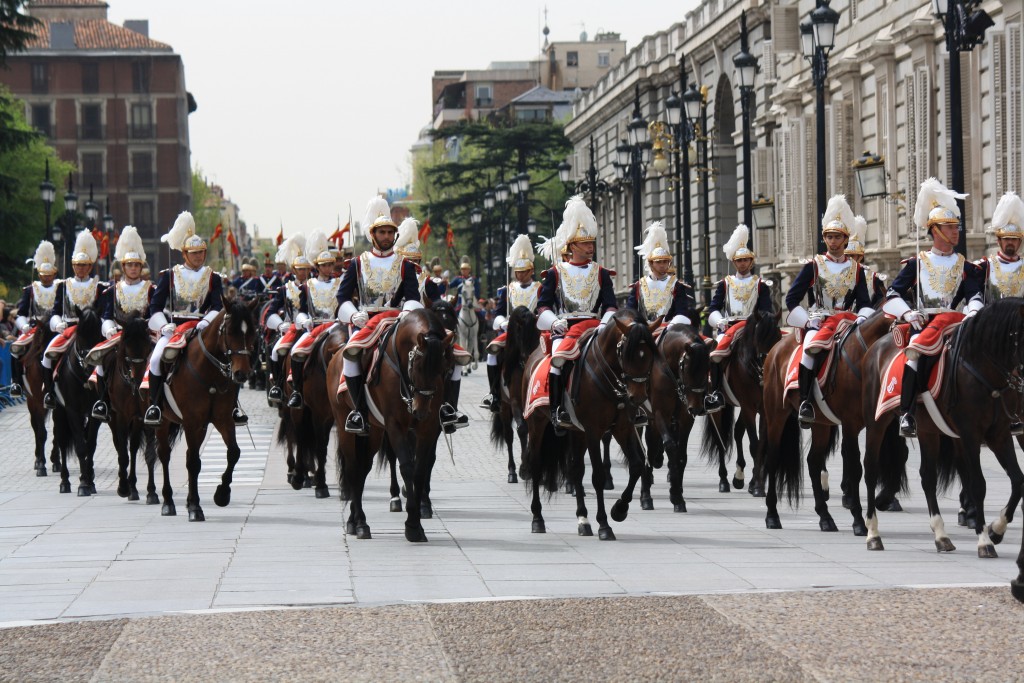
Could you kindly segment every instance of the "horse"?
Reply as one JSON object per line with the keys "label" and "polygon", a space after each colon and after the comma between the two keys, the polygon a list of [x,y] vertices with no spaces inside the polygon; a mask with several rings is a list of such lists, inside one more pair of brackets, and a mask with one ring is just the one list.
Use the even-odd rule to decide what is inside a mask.
{"label": "horse", "polygon": [[501,369],[500,398],[501,404],[498,412],[492,413],[490,438],[493,446],[506,446],[508,458],[508,473],[507,482],[513,484],[518,482],[517,471],[514,454],[514,432],[520,443],[520,453],[525,452],[528,434],[523,415],[525,403],[522,391],[522,376],[527,360],[540,342],[540,333],[536,326],[536,316],[528,307],[518,306],[509,317],[505,348],[500,352],[499,365]]}
{"label": "horse", "polygon": [[[605,469],[602,465],[601,436],[609,429],[622,449],[629,468],[630,482],[610,511],[612,519],[619,522],[626,518],[633,488],[643,469],[643,457],[634,423],[637,409],[648,400],[648,385],[658,352],[652,334],[661,324],[660,318],[648,326],[641,313],[630,309],[617,310],[608,322],[580,340],[580,354],[571,373],[565,372],[565,406],[575,417],[574,427],[564,436],[556,435],[550,421],[550,408],[546,405],[538,405],[527,418],[529,435],[527,449],[520,469],[532,490],[532,533],[546,532],[540,497],[541,487],[553,492],[565,481],[572,482],[577,501],[578,534],[585,536],[593,535],[585,504],[582,481],[584,470],[583,453],[589,452],[592,466],[592,484],[595,489],[600,540],[615,540],[614,532],[608,523],[604,500]],[[523,374],[522,392],[529,397],[534,372],[546,356],[546,350],[539,346],[531,355]],[[575,410],[573,397],[587,396],[586,410]]]}
{"label": "horse", "polygon": [[478,303],[475,298],[474,290],[468,283],[464,283],[459,289],[460,305],[458,312],[458,342],[461,347],[470,353],[471,365],[463,370],[463,375],[467,375],[473,370],[477,369],[479,358],[479,348],[480,322],[477,312]]}
{"label": "horse", "polygon": [[[867,532],[859,497],[859,487],[862,471],[858,439],[867,419],[860,399],[862,390],[862,367],[870,347],[889,333],[891,320],[879,311],[861,323],[848,328],[840,339],[835,340],[827,383],[821,394],[826,407],[818,406],[816,422],[810,427],[811,441],[806,460],[821,532],[838,531],[827,505],[829,494],[826,460],[834,451],[841,432],[844,492],[849,502],[855,536],[865,536]],[[796,335],[789,335],[769,353],[765,366],[764,417],[766,435],[763,440],[766,466],[775,481],[785,481],[786,473],[799,472],[801,452],[799,427],[796,416],[800,401],[797,391],[784,394],[791,358],[801,345]],[[782,529],[776,505],[777,491],[768,491],[766,528]],[[895,492],[891,483],[887,483],[884,499],[895,501]],[[838,424],[830,419],[829,413],[838,420]]]}
{"label": "horse", "polygon": [[189,521],[205,521],[205,515],[200,504],[198,489],[198,477],[201,467],[200,450],[211,423],[227,445],[227,466],[214,495],[214,503],[222,508],[230,503],[232,474],[240,455],[232,412],[237,403],[238,392],[249,376],[257,329],[253,312],[254,302],[246,303],[235,299],[215,317],[208,326],[191,337],[171,376],[167,377],[163,388],[167,406],[160,424],[154,428],[163,473],[162,502],[162,516],[176,516],[169,470],[170,455],[175,441],[184,432],[187,446],[186,467],[188,474],[187,506]]}
{"label": "horse", "polygon": [[[937,490],[946,490],[957,473],[977,510],[974,528],[977,535],[977,553],[980,558],[996,558],[995,544],[1000,543],[1021,499],[1024,476],[1018,463],[1009,429],[1011,422],[1020,420],[1024,385],[1019,372],[1024,363],[1024,299],[1008,298],[990,303],[951,331],[939,381],[944,390],[937,400],[926,394],[921,397],[929,409],[918,411],[918,438],[922,460],[920,472],[936,548],[940,553],[956,550],[946,533],[936,497]],[[878,527],[875,482],[880,476],[887,481],[906,480],[906,451],[894,455],[890,447],[894,440],[901,441],[896,430],[895,411],[890,410],[867,422],[864,475],[867,491],[867,549],[884,550]],[[986,485],[981,469],[980,447],[987,444],[1011,479],[1011,498],[990,527],[985,525],[984,504]],[[872,346],[864,366],[863,410],[866,417],[875,416],[885,369],[902,352],[891,335]],[[957,438],[945,434],[948,428]]]}
{"label": "horse", "polygon": [[146,504],[155,504],[159,503],[154,480],[154,468],[156,460],[155,444],[145,431],[142,420],[148,404],[143,400],[140,387],[154,343],[149,333],[147,321],[141,317],[133,316],[125,322],[115,351],[107,354],[103,360],[104,374],[110,406],[109,426],[118,458],[118,495],[131,501],[139,500],[136,471],[136,459],[140,447],[145,445],[145,459],[148,470],[147,493]]}
{"label": "horse", "polygon": [[365,353],[362,359],[366,379],[364,389],[369,410],[369,436],[357,436],[342,429],[352,405],[351,397],[341,395],[334,387],[339,387],[343,372],[343,356],[337,353],[329,364],[327,375],[328,396],[337,426],[337,453],[340,486],[351,507],[346,524],[346,533],[360,539],[372,538],[362,503],[365,480],[372,466],[374,455],[385,447],[393,451],[408,497],[405,537],[409,542],[427,542],[421,522],[421,496],[427,492],[434,451],[441,429],[438,416],[444,395],[444,387],[454,367],[454,333],[444,327],[440,317],[430,309],[417,309],[407,313],[380,339],[380,363],[369,372],[373,354]]}
{"label": "horse", "polygon": [[57,369],[54,385],[56,404],[53,415],[54,421],[54,439],[60,453],[60,493],[69,493],[71,489],[67,464],[68,453],[73,447],[79,463],[80,471],[78,496],[88,496],[96,494],[94,466],[94,458],[100,422],[91,417],[91,408],[97,397],[95,392],[88,382],[92,369],[85,361],[88,352],[103,339],[99,315],[90,307],[80,310],[73,343],[63,356]]}
{"label": "horse", "polygon": [[[758,497],[765,495],[763,468],[764,459],[761,442],[764,428],[763,421],[759,427],[757,418],[763,413],[763,378],[765,358],[782,337],[777,314],[755,310],[748,318],[741,334],[734,338],[731,354],[721,361],[722,390],[728,404],[739,409],[739,413],[735,420],[725,417],[722,425],[734,424],[733,429],[723,428],[717,436],[705,431],[705,437],[721,439],[727,452],[734,439],[737,446],[736,469],[732,483],[734,487],[740,489],[744,484],[746,462],[742,447],[742,434],[747,434],[753,466],[748,490],[751,495]],[[724,460],[720,460],[720,492],[729,492]],[[723,410],[732,412],[732,406]],[[711,446],[705,438],[705,447]]]}
{"label": "horse", "polygon": [[[12,358],[12,362],[22,362],[26,403],[35,440],[34,457],[34,469],[38,477],[47,476],[46,448],[47,432],[46,423],[49,411],[43,404],[43,397],[45,390],[43,382],[43,373],[47,371],[40,363],[44,350],[55,335],[46,324],[36,323],[35,333],[27,348],[20,358]],[[60,472],[60,452],[56,442],[52,440],[50,458],[53,473]]]}

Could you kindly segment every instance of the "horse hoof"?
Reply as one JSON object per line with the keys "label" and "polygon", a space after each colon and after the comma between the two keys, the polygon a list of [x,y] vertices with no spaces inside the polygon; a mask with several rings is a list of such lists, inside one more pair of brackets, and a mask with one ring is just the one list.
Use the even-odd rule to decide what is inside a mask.
{"label": "horse hoof", "polygon": [[399,513],[403,511],[403,506],[400,498],[395,498],[390,501],[389,511],[395,513]]}
{"label": "horse hoof", "polygon": [[433,515],[432,510],[432,506],[428,504],[420,504],[420,515],[421,519],[432,519]]}
{"label": "horse hoof", "polygon": [[884,546],[880,538],[881,537],[872,537],[867,542],[867,549],[870,551],[884,551]]}
{"label": "horse hoof", "polygon": [[967,526],[967,516],[965,511],[962,510],[958,512],[957,521],[958,526],[964,527]]}
{"label": "horse hoof", "polygon": [[934,541],[936,548],[937,552],[952,552],[956,549],[954,545],[948,537],[943,537]]}
{"label": "horse hoof", "polygon": [[588,523],[582,523],[578,525],[578,536],[593,536],[592,526]]}
{"label": "horse hoof", "polygon": [[641,510],[654,510],[653,500],[650,496],[645,497],[641,496]]}
{"label": "horse hoof", "polygon": [[60,467],[58,463],[53,463],[51,468],[53,473],[59,473],[60,471]]}
{"label": "horse hoof", "polygon": [[733,487],[738,490],[742,490],[744,487],[744,480],[734,477],[732,481]]}
{"label": "horse hoof", "polygon": [[128,500],[131,501],[136,501],[140,500],[140,496],[136,490],[132,490],[130,494],[128,496]]}
{"label": "horse hoof", "polygon": [[346,535],[355,535],[356,531],[356,525],[354,521],[347,521],[346,524],[345,531]]}
{"label": "horse hoof", "polygon": [[855,536],[859,537],[863,537],[867,535],[867,529],[865,523],[862,521],[857,521],[853,523],[853,531]]}
{"label": "horse hoof", "polygon": [[608,527],[599,528],[598,536],[599,540],[606,541],[612,541],[617,540],[615,535],[613,531],[610,526],[606,526]]}
{"label": "horse hoof", "polygon": [[767,529],[781,529],[783,528],[779,517],[774,515],[768,515],[765,519]]}
{"label": "horse hoof", "polygon": [[508,473],[507,483],[514,484],[518,483],[518,479],[517,475],[513,470]]}
{"label": "horse hoof", "polygon": [[307,475],[302,481],[301,488],[312,488],[313,484],[313,480]]}
{"label": "horse hoof", "polygon": [[48,474],[45,464],[36,466],[35,471],[37,477],[46,477]]}
{"label": "horse hoof", "polygon": [[214,502],[219,507],[225,507],[230,503],[231,493],[230,487],[223,484],[218,485],[214,495]]}
{"label": "horse hoof", "polygon": [[989,528],[989,535],[990,539],[994,545],[999,545],[1004,538],[1004,534],[999,534],[995,532],[991,531],[991,528]]}
{"label": "horse hoof", "polygon": [[609,491],[614,489],[614,485],[612,477],[610,475],[606,477],[604,485],[604,490]]}
{"label": "horse hoof", "polygon": [[130,495],[131,491],[129,486],[127,482],[120,482],[117,488],[117,495],[122,498],[126,498]]}
{"label": "horse hoof", "polygon": [[356,526],[355,535],[357,539],[363,540],[372,539],[370,528],[367,524],[363,524]]}
{"label": "horse hoof", "polygon": [[427,538],[421,526],[416,528],[406,528],[405,533],[406,540],[412,543],[422,543],[427,542]]}
{"label": "horse hoof", "polygon": [[673,511],[679,513],[687,513],[687,508],[685,502],[680,503],[673,504]]}
{"label": "horse hoof", "polygon": [[146,499],[146,505],[154,505],[159,503],[159,497],[154,493],[148,493]]}
{"label": "horse hoof", "polygon": [[330,497],[329,489],[326,485],[321,487],[316,487],[315,492],[315,497],[318,499],[324,499]]}
{"label": "horse hoof", "polygon": [[984,559],[998,558],[998,555],[993,544],[988,544],[986,545],[978,547],[978,557]]}
{"label": "horse hoof", "polygon": [[82,485],[78,487],[77,495],[80,497],[85,497],[92,496],[93,492],[90,486],[86,485]]}
{"label": "horse hoof", "polygon": [[903,508],[897,498],[893,498],[885,507],[877,506],[879,510],[890,512],[902,512]]}
{"label": "horse hoof", "polygon": [[764,488],[760,485],[752,485],[749,489],[749,493],[754,497],[765,497],[765,493]]}
{"label": "horse hoof", "polygon": [[546,533],[546,527],[544,521],[541,519],[536,519],[532,521],[531,529],[531,533]]}
{"label": "horse hoof", "polygon": [[297,491],[302,489],[304,481],[301,476],[289,476],[289,483],[293,489]]}
{"label": "horse hoof", "polygon": [[205,516],[202,509],[198,507],[189,510],[189,522],[205,522]]}
{"label": "horse hoof", "polygon": [[1024,580],[1015,579],[1011,581],[1011,593],[1014,598],[1020,602],[1024,603]]}
{"label": "horse hoof", "polygon": [[831,517],[823,517],[819,519],[819,527],[821,531],[826,532],[837,532],[838,529],[834,521]]}
{"label": "horse hoof", "polygon": [[176,509],[174,503],[167,503],[162,506],[161,515],[164,516],[176,516]]}
{"label": "horse hoof", "polygon": [[731,490],[729,483],[724,479],[722,479],[719,484],[719,493],[729,493]]}
{"label": "horse hoof", "polygon": [[91,495],[96,495],[97,493],[97,489],[94,483],[93,483],[89,485]]}
{"label": "horse hoof", "polygon": [[613,520],[617,522],[623,522],[627,517],[628,513],[629,503],[625,502],[621,499],[618,499],[613,505],[610,512],[610,515]]}
{"label": "horse hoof", "polygon": [[71,488],[69,482],[61,482],[59,488],[59,492],[63,494],[66,493],[70,493]]}
{"label": "horse hoof", "polygon": [[842,503],[842,507],[848,510],[852,508],[853,504],[853,497],[847,494],[843,494],[841,499]]}

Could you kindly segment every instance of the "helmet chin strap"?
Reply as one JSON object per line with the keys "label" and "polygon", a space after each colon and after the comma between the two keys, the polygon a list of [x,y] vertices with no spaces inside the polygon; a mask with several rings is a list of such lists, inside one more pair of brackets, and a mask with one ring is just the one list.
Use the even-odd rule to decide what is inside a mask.
{"label": "helmet chin strap", "polygon": [[[950,247],[955,247],[955,243],[951,242],[942,232],[937,226],[933,226],[931,233],[933,237],[933,240],[940,240]],[[935,246],[939,246],[936,242]],[[958,228],[959,231],[959,225]]]}

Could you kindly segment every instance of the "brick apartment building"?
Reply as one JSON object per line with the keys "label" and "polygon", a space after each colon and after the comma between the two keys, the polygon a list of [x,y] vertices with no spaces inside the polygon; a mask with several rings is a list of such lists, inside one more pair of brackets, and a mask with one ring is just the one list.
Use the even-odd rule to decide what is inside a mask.
{"label": "brick apartment building", "polygon": [[[100,207],[109,199],[109,208],[117,226],[135,224],[143,237],[153,268],[167,267],[167,248],[160,249],[159,236],[169,228],[179,211],[191,208],[191,180],[188,114],[195,110],[195,101],[185,88],[183,62],[170,45],[150,39],[147,20],[127,21],[123,27],[107,21],[108,4],[102,0],[34,0],[26,5],[25,12],[43,22],[26,51],[8,56],[8,69],[0,72],[0,80],[25,102],[28,121],[47,136],[61,158],[76,164],[75,189],[83,203],[91,188]],[[67,178],[53,178],[54,183],[64,188]]]}

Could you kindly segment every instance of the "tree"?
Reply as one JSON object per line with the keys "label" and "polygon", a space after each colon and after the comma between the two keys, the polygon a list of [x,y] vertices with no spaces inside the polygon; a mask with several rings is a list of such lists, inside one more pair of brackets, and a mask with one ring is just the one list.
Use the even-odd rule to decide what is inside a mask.
{"label": "tree", "polygon": [[44,178],[46,161],[49,161],[51,176],[58,188],[54,209],[58,214],[63,206],[63,185],[61,179],[74,170],[74,165],[60,160],[54,149],[46,144],[45,139],[28,124],[25,118],[25,105],[4,88],[0,86],[0,233],[3,237],[3,247],[0,251],[0,279],[17,288],[31,278],[31,267],[24,262],[31,257],[39,241],[44,238],[49,239],[45,223],[43,206],[39,196],[39,184]]}
{"label": "tree", "polygon": [[12,53],[19,52],[25,49],[30,41],[36,36],[35,29],[42,24],[39,20],[19,12],[20,7],[24,4],[24,0],[0,0],[0,66],[5,65],[7,56]]}

